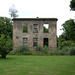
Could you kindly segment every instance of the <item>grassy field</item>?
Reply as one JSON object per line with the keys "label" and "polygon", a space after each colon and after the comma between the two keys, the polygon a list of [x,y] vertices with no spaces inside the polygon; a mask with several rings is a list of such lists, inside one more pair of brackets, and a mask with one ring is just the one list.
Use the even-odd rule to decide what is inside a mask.
{"label": "grassy field", "polygon": [[0,75],[75,75],[75,56],[9,56],[11,55],[7,56],[7,59],[0,59]]}

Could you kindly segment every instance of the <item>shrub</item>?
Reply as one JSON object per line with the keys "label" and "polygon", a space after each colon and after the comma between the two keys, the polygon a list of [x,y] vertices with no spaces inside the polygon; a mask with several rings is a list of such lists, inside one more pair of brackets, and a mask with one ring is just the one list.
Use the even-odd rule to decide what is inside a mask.
{"label": "shrub", "polygon": [[36,55],[48,55],[49,53],[49,49],[46,45],[45,47],[37,46],[35,49],[36,53],[35,51]]}
{"label": "shrub", "polygon": [[70,47],[63,47],[62,50],[64,55],[69,55]]}
{"label": "shrub", "polygon": [[73,48],[70,48],[70,50],[69,54],[71,55],[75,55],[75,47],[71,47]]}
{"label": "shrub", "polygon": [[42,52],[43,48],[41,46],[37,46],[35,49],[36,51],[41,52]]}
{"label": "shrub", "polygon": [[57,51],[52,51],[51,50],[50,55],[64,55],[63,51],[61,50]]}
{"label": "shrub", "polygon": [[42,51],[44,53],[42,54],[49,55],[49,48],[46,46],[45,46]]}
{"label": "shrub", "polygon": [[55,49],[55,50],[50,52],[50,55],[69,55],[70,47],[63,47],[62,49],[60,48]]}
{"label": "shrub", "polygon": [[0,53],[2,57],[2,58],[6,58],[6,56],[11,50],[12,52],[13,46],[13,41],[9,38],[11,37],[7,36],[7,39],[4,34],[1,34],[0,37],[1,35],[0,40]]}
{"label": "shrub", "polygon": [[30,55],[31,53],[31,51],[30,51],[28,46],[24,45],[26,46],[20,46],[16,48],[16,54]]}
{"label": "shrub", "polygon": [[12,51],[10,51],[9,55],[16,55],[16,51],[14,50]]}

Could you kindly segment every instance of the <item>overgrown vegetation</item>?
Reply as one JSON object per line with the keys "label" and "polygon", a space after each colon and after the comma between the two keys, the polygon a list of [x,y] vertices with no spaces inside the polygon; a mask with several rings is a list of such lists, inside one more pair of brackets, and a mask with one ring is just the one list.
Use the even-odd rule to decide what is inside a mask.
{"label": "overgrown vegetation", "polygon": [[0,53],[2,57],[2,58],[6,58],[6,56],[12,49],[13,44],[12,37],[13,29],[12,24],[10,19],[5,17],[0,17]]}
{"label": "overgrown vegetation", "polygon": [[75,47],[63,47],[62,49],[58,48],[55,50],[50,52],[50,55],[75,55]]}
{"label": "overgrown vegetation", "polygon": [[16,51],[14,52],[17,54],[29,55],[31,54],[31,53],[28,46],[24,45],[26,46],[21,46],[17,47]]}
{"label": "overgrown vegetation", "polygon": [[62,48],[58,48],[52,51],[46,46],[45,47],[37,46],[34,50],[30,50],[28,46],[20,46],[22,47],[17,47],[17,49],[13,51],[12,51],[8,54],[13,55],[36,55],[45,56],[43,55],[48,56],[50,56],[53,55],[51,56],[56,55],[75,55],[75,47],[64,47],[61,49]]}
{"label": "overgrown vegetation", "polygon": [[61,34],[57,39],[57,45],[58,47],[56,51],[54,51],[54,55],[56,53],[62,53],[62,55],[75,55],[75,35],[74,37],[75,33],[75,21],[73,19],[69,19],[71,20],[67,20],[62,26],[64,27],[62,28],[63,30],[62,36]]}
{"label": "overgrown vegetation", "polygon": [[27,24],[24,24],[23,28],[23,32],[27,32],[26,33],[28,32],[28,28]]}

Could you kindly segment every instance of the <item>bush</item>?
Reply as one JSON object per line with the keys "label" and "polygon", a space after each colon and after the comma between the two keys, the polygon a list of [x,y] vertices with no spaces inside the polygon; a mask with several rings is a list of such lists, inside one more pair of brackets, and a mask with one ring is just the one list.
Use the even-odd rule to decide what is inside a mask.
{"label": "bush", "polygon": [[69,55],[70,47],[63,47],[62,50],[64,55]]}
{"label": "bush", "polygon": [[50,55],[75,55],[75,47],[63,47],[62,49],[58,48],[55,50],[50,52]]}
{"label": "bush", "polygon": [[6,58],[6,56],[11,50],[12,52],[13,46],[13,42],[9,36],[7,36],[7,39],[4,34],[1,34],[0,37],[1,35],[0,40],[0,53],[2,57],[2,58]]}
{"label": "bush", "polygon": [[35,52],[36,51],[38,52],[35,54],[40,55],[48,55],[49,53],[49,49],[46,45],[45,47],[38,46],[35,48]]}
{"label": "bush", "polygon": [[49,48],[46,46],[45,46],[42,51],[44,53],[42,54],[49,55]]}
{"label": "bush", "polygon": [[60,48],[55,49],[55,50],[50,52],[50,55],[69,55],[70,47],[63,47],[62,49]]}
{"label": "bush", "polygon": [[75,55],[75,47],[71,47],[73,48],[70,48],[70,50],[69,54],[71,55]]}
{"label": "bush", "polygon": [[36,51],[41,52],[42,52],[43,48],[41,46],[37,46],[35,49]]}
{"label": "bush", "polygon": [[31,55],[31,51],[30,51],[28,46],[24,45],[26,46],[20,46],[16,48],[16,54],[20,54],[27,55]]}
{"label": "bush", "polygon": [[10,51],[9,55],[16,55],[16,51],[14,50],[12,51]]}
{"label": "bush", "polygon": [[64,55],[64,52],[61,50],[57,50],[59,51],[52,51],[51,50],[50,55]]}

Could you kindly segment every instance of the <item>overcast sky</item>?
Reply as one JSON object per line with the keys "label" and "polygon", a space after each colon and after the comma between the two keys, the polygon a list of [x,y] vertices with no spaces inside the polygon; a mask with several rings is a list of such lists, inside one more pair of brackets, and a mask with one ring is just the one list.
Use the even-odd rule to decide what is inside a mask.
{"label": "overcast sky", "polygon": [[57,34],[58,36],[63,32],[59,29],[61,29],[61,26],[66,20],[73,19],[75,18],[75,12],[74,11],[70,11],[70,6],[69,8],[70,2],[72,0],[0,0],[0,16],[9,17],[10,17],[9,13],[9,9],[12,5],[13,4],[14,4],[16,9],[18,10],[19,18],[21,17],[22,18],[37,18],[35,17],[44,18],[58,18],[57,27]]}

